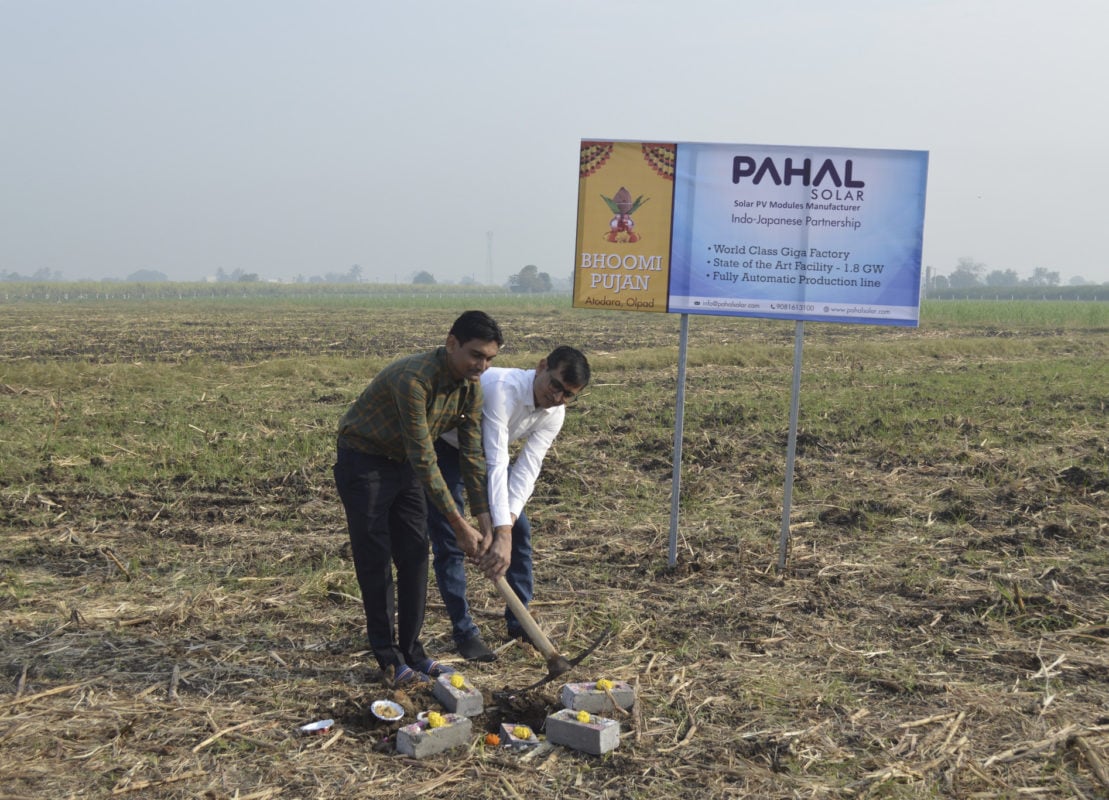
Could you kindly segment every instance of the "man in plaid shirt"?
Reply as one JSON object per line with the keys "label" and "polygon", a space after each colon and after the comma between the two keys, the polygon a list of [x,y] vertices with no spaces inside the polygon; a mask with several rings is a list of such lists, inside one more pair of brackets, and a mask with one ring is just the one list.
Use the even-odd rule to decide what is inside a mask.
{"label": "man in plaid shirt", "polygon": [[[369,644],[382,670],[393,673],[396,685],[425,680],[445,669],[428,656],[419,640],[424,619],[428,573],[427,497],[448,521],[460,550],[474,559],[485,555],[494,539],[486,492],[486,467],[482,449],[481,421],[483,397],[480,379],[504,342],[498,324],[482,311],[467,311],[454,322],[443,347],[399,359],[382,369],[340,419],[334,477],[346,514],[354,564],[366,615]],[[434,442],[444,431],[457,430],[462,473],[471,510],[480,528],[474,528],[459,511],[438,466]],[[391,573],[396,566],[396,587]]]}

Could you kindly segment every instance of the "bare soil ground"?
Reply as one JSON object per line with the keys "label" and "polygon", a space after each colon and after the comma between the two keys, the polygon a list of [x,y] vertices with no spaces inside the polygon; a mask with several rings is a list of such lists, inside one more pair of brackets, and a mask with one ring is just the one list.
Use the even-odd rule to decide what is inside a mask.
{"label": "bare soil ground", "polygon": [[[502,648],[495,664],[458,665],[486,696],[470,747],[418,762],[395,754],[396,729],[368,713],[373,699],[396,698],[411,715],[438,706],[426,688],[394,693],[369,657],[341,512],[330,479],[330,430],[299,465],[227,481],[199,474],[96,492],[66,463],[46,462],[31,479],[0,487],[0,799],[84,797],[202,798],[581,797],[1105,797],[1109,792],[1109,376],[1109,332],[821,328],[809,334],[815,357],[803,407],[788,568],[777,571],[792,327],[696,319],[690,349],[735,348],[736,359],[690,367],[677,564],[667,561],[675,363],[644,356],[628,367],[622,354],[678,347],[676,318],[558,311],[497,313],[512,341],[505,354],[541,355],[560,342],[582,342],[595,364],[595,385],[572,411],[529,509],[535,528],[538,622],[570,656],[608,627],[614,635],[567,679],[626,679],[638,692],[617,750],[599,758],[544,744],[524,754],[483,746],[479,736],[507,720],[541,728],[557,701],[559,681],[526,695],[514,691],[545,674],[543,659],[531,648],[504,639],[496,592],[474,580],[473,601],[488,640]],[[55,388],[11,382],[5,364],[254,363],[270,359],[392,357],[440,341],[443,311],[321,313],[312,309],[148,315],[60,309],[47,317],[4,314],[0,363],[0,439],[9,439],[24,406],[43,406],[61,396]],[[289,389],[299,417],[336,419],[365,379],[353,365],[346,383]],[[449,630],[432,582],[426,642],[431,651],[452,658]],[[851,409],[816,399],[845,386],[870,399]],[[786,363],[766,366],[744,351],[779,345]],[[327,717],[336,723],[325,735],[298,736],[297,726]],[[897,350],[905,339],[935,342],[935,349]],[[1063,367],[1077,358],[1083,379],[1071,384]],[[80,392],[65,397],[67,414],[79,413]],[[268,418],[266,442],[282,438]]]}

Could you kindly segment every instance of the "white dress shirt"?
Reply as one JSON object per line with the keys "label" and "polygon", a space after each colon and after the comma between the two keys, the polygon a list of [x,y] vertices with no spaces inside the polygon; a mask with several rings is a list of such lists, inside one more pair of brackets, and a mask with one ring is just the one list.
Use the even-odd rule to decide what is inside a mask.
{"label": "white dress shirt", "polygon": [[[536,370],[491,367],[482,374],[481,381],[484,397],[482,416],[482,439],[487,466],[488,498],[494,527],[513,525],[512,515],[520,516],[532,493],[546,453],[562,427],[566,409],[562,404],[546,409],[536,408],[533,389]],[[510,464],[509,443],[526,438],[514,462]],[[457,448],[457,432],[451,429],[441,437]]]}

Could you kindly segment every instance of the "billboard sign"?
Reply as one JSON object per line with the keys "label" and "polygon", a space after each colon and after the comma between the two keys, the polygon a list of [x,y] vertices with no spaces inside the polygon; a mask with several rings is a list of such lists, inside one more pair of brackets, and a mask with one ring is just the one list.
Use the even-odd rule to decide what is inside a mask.
{"label": "billboard sign", "polygon": [[[574,306],[873,324],[917,325],[928,153],[919,151],[686,143],[669,144],[583,141],[579,179],[578,245],[574,289]],[[665,280],[665,309],[660,308],[659,281]],[[662,236],[658,228],[665,212],[671,216]]]}

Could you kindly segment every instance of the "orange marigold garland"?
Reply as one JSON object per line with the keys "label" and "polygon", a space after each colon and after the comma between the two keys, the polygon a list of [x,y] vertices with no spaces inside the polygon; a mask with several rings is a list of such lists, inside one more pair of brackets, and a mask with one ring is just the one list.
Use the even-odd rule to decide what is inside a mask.
{"label": "orange marigold garland", "polygon": [[676,154],[676,144],[642,143],[643,157],[657,174],[665,179],[674,180]]}
{"label": "orange marigold garland", "polygon": [[579,177],[584,178],[594,174],[609,158],[613,151],[613,142],[582,142],[580,156]]}
{"label": "orange marigold garland", "polygon": [[[674,180],[676,153],[676,145],[672,143],[642,143],[641,148],[643,157],[655,173],[667,180]],[[614,147],[612,142],[588,142],[582,142],[580,156],[579,177],[584,178],[596,173],[611,157]]]}

